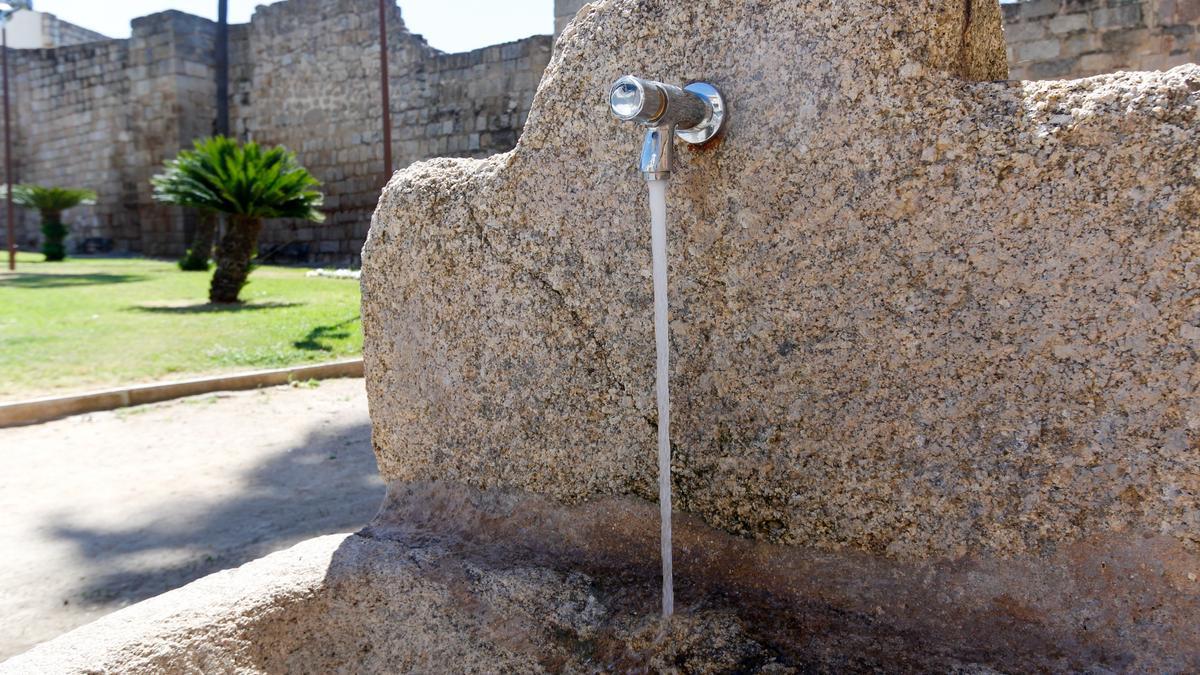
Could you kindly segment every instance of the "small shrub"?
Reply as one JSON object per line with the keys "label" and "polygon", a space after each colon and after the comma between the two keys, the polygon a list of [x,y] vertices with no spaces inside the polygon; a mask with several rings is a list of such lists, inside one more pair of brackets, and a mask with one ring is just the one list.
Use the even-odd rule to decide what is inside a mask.
{"label": "small shrub", "polygon": [[211,267],[211,262],[207,255],[201,255],[195,252],[195,249],[189,248],[184,257],[178,261],[179,268],[183,271],[194,271],[207,272]]}
{"label": "small shrub", "polygon": [[201,210],[192,246],[188,248],[185,255],[178,263],[181,270],[186,271],[208,271],[211,266],[210,257],[212,252],[216,226],[216,213]]}
{"label": "small shrub", "polygon": [[[44,237],[42,251],[48,261],[63,261],[66,255],[65,242],[69,229],[62,219],[62,212],[81,204],[95,204],[96,194],[93,190],[72,188],[50,187],[35,185],[14,185],[12,189],[13,202],[19,206],[38,210],[42,220],[41,230]],[[0,195],[4,189],[0,186]]]}

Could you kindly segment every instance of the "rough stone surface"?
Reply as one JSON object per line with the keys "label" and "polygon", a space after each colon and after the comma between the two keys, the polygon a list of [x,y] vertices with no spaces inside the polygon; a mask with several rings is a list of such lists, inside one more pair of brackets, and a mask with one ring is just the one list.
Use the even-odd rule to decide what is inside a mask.
{"label": "rough stone surface", "polygon": [[793,673],[1189,672],[1200,662],[1193,618],[1200,602],[1180,568],[1151,562],[1179,546],[1165,536],[1126,547],[1103,541],[1066,549],[1049,559],[965,559],[949,563],[898,564],[855,554],[832,555],[754,542],[715,531],[688,517],[678,522],[678,595],[681,613],[665,626],[658,618],[657,509],[644,502],[612,499],[566,509],[542,498],[499,492],[481,493],[443,484],[392,485],[383,517],[358,535],[322,537],[118,612],[0,665],[0,673],[191,672],[565,672]]}
{"label": "rough stone surface", "polygon": [[[1017,0],[1001,4],[1010,66],[1009,75],[1012,79],[1033,80],[1083,77],[1123,70],[1164,70],[1180,65],[1200,61],[1200,0]],[[556,37],[562,32],[588,0],[555,0]]]}
{"label": "rough stone surface", "polygon": [[649,230],[644,186],[634,167],[640,132],[611,118],[604,103],[608,85],[626,71],[674,82],[703,77],[725,87],[734,120],[725,138],[708,149],[681,149],[670,208],[674,486],[678,507],[730,532],[827,550],[854,549],[904,560],[1043,553],[1093,537],[1165,534],[1194,552],[1200,537],[1200,396],[1197,229],[1200,212],[1200,67],[1042,83],[970,82],[956,73],[1004,70],[996,51],[998,25],[967,30],[961,2],[847,2],[610,0],[594,4],[568,28],[538,94],[526,133],[513,153],[483,161],[443,160],[415,165],[395,177],[384,193],[363,255],[365,352],[376,452],[388,480],[445,479],[483,487],[516,487],[572,503],[611,495],[655,496],[653,370]]}

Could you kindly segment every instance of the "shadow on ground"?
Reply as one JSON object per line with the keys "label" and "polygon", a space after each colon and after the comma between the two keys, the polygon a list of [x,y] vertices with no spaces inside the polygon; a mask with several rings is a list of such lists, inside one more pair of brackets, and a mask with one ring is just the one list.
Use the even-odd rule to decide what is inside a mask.
{"label": "shadow on ground", "polygon": [[138,282],[149,278],[143,275],[129,274],[95,273],[64,274],[16,273],[0,277],[0,285],[7,285],[25,288],[56,288]]}
{"label": "shadow on ground", "polygon": [[220,304],[204,302],[183,304],[163,304],[159,305],[149,304],[130,306],[128,310],[143,312],[165,314],[192,314],[231,313],[277,309],[282,309],[299,306],[304,303],[286,302],[242,303],[226,304]]}
{"label": "shadow on ground", "polygon": [[175,508],[158,508],[153,515],[126,529],[108,530],[89,529],[64,522],[51,524],[54,536],[71,541],[93,571],[72,591],[72,599],[90,607],[121,606],[161,594],[219,570],[231,568],[318,535],[356,530],[367,523],[377,510],[384,493],[371,447],[369,424],[354,424],[310,434],[302,445],[278,453],[240,478],[241,487],[236,497],[200,504],[184,503]]}
{"label": "shadow on ground", "polygon": [[293,342],[293,346],[299,349],[313,351],[323,351],[328,352],[333,351],[334,345],[322,343],[322,340],[342,340],[351,336],[348,327],[360,320],[360,315],[351,318],[336,324],[314,327],[303,339]]}

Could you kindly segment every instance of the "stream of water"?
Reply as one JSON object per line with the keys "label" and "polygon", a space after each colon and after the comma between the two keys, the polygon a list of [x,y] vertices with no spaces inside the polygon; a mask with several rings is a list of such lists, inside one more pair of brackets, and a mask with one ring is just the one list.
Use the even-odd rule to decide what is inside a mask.
{"label": "stream of water", "polygon": [[672,542],[672,519],[669,374],[668,272],[666,221],[666,203],[668,180],[654,180],[648,182],[652,227],[652,242],[656,353],[656,390],[658,413],[658,453],[662,572],[663,581],[662,604],[664,617],[670,617],[674,610]]}

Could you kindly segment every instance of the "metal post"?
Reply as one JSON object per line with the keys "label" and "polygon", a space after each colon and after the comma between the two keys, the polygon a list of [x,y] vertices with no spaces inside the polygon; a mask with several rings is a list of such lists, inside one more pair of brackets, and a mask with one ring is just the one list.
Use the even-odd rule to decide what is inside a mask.
{"label": "metal post", "polygon": [[379,0],[380,50],[381,78],[382,104],[382,115],[384,155],[384,181],[390,180],[393,168],[392,156],[389,77],[387,35],[387,0]]}
{"label": "metal post", "polygon": [[216,42],[217,108],[216,131],[218,135],[228,136],[230,123],[229,116],[229,73],[228,50],[228,0],[218,0],[218,22]]}
{"label": "metal post", "polygon": [[8,64],[7,31],[7,19],[0,28],[0,48],[3,52],[2,62],[3,80],[4,147],[5,159],[6,211],[9,259],[9,270],[15,270],[16,237],[15,232],[12,181],[12,157],[10,123],[9,73]]}

